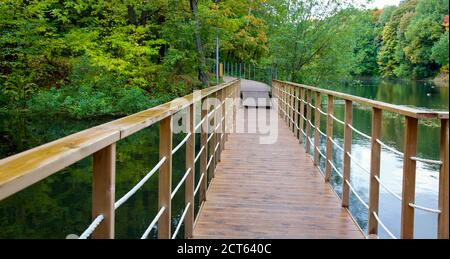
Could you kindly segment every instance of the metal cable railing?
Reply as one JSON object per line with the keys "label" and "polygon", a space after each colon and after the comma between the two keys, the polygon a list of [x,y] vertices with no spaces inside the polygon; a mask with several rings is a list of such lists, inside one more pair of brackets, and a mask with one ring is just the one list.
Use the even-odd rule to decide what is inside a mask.
{"label": "metal cable railing", "polygon": [[361,203],[366,209],[369,209],[369,207],[367,203],[363,200],[354,188],[347,179],[346,181],[345,179],[345,182],[349,188],[354,194]]}
{"label": "metal cable railing", "polygon": [[393,239],[397,239],[394,234],[390,231],[380,219],[375,211],[374,213],[373,211],[373,215],[374,217],[380,225],[389,236]]}
{"label": "metal cable railing", "polygon": [[176,194],[181,187],[183,183],[184,183],[188,175],[191,173],[192,169],[190,167],[183,176],[182,178],[176,187],[172,192],[171,195],[171,199],[173,199]]}
{"label": "metal cable railing", "polygon": [[186,205],[184,210],[181,216],[178,224],[176,228],[172,237],[172,239],[175,239],[179,231],[184,220],[188,210],[191,204],[192,203],[187,203],[187,205]]}
{"label": "metal cable railing", "polygon": [[80,236],[79,239],[87,239],[88,237],[92,235],[92,234],[98,226],[104,219],[104,216],[102,215],[98,215],[88,227]]}
{"label": "metal cable railing", "polygon": [[153,169],[143,178],[127,193],[114,204],[115,210],[117,209],[123,204],[139,190],[156,172],[156,171],[160,169],[160,168],[164,163],[166,161],[166,157],[163,157]]}
{"label": "metal cable railing", "polygon": [[[283,100],[280,103],[284,103],[283,112],[297,128],[305,136],[307,141],[312,145],[314,144],[311,138],[307,135],[303,129],[298,127],[298,126],[289,116],[290,112],[284,111],[290,109],[299,115],[301,120],[306,121],[311,128],[316,130],[321,135],[329,139],[332,144],[347,155],[352,163],[356,164],[367,175],[371,176],[371,172],[356,159],[352,155],[352,154],[339,145],[332,137],[329,137],[300,112],[291,105]],[[350,123],[345,122],[339,119],[332,114],[324,111],[319,107],[315,106],[311,103],[300,98],[296,94],[292,94],[283,90],[276,86],[277,91],[285,94],[305,104],[311,108],[315,109],[322,115],[328,116],[338,123],[345,126],[346,125],[354,132],[371,142],[373,137],[359,130]],[[348,186],[350,191],[355,194],[357,198],[366,209],[369,209],[369,206],[350,183],[349,179],[344,179],[343,175],[335,166],[329,158],[327,162],[336,173],[344,180],[344,184]],[[408,158],[411,160],[429,164],[438,165],[442,168],[444,162],[439,160],[434,160],[416,157],[415,155]],[[431,213],[439,214],[443,212],[438,209],[434,209],[415,204],[416,203],[408,203],[409,207]],[[383,143],[380,139],[376,139],[376,141],[382,148],[386,149],[403,158],[404,158],[405,154]],[[399,200],[402,201],[402,197],[394,192],[383,183],[377,175],[373,175],[374,179],[385,189],[391,194]],[[396,238],[392,233],[379,218],[377,214],[374,211],[373,215],[376,219],[376,220],[391,238]],[[318,146],[314,147],[314,148],[322,158],[327,159],[327,158],[320,150]],[[322,175],[323,172],[318,164],[317,167]],[[303,86],[299,85],[297,86],[301,87]]]}
{"label": "metal cable railing", "polygon": [[192,135],[192,133],[188,133],[184,139],[172,150],[172,155],[174,155],[187,141]]}
{"label": "metal cable railing", "polygon": [[141,239],[146,239],[150,233],[153,228],[159,220],[162,215],[164,212],[166,208],[163,205],[159,211],[146,230],[141,237]]}

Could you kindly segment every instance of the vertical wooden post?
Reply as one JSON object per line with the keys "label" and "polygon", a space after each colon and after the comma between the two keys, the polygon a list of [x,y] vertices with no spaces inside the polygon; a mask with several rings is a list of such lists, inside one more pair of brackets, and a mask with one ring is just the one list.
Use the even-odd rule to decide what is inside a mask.
{"label": "vertical wooden post", "polygon": [[218,136],[218,141],[219,145],[218,154],[218,160],[220,163],[221,159],[222,152],[224,145],[224,137],[221,136],[224,134],[224,130],[225,126],[223,118],[224,118],[225,108],[225,104],[223,103],[224,99],[224,89],[223,89],[219,91],[219,98],[221,107],[219,111],[219,118],[218,116],[220,127],[219,126]]}
{"label": "vertical wooden post", "polygon": [[300,88],[296,87],[294,89],[294,101],[295,103],[294,108],[295,112],[293,113],[294,115],[294,125],[295,123],[294,130],[295,134],[294,134],[296,138],[299,138],[299,133],[300,135],[298,128],[298,118],[299,120],[298,112],[298,108],[299,102],[297,98],[299,97],[299,89]]}
{"label": "vertical wooden post", "polygon": [[282,103],[283,111],[283,119],[285,123],[286,121],[286,115],[287,117],[286,110],[286,87],[285,83],[283,83],[281,84],[282,90],[282,95],[283,105]]}
{"label": "vertical wooden post", "polygon": [[225,116],[225,126],[224,135],[225,133],[224,140],[224,150],[225,148],[225,144],[228,140],[229,134],[230,125],[229,124],[229,104],[230,86],[229,86],[225,88],[225,112],[223,116]]}
{"label": "vertical wooden post", "polygon": [[187,211],[184,222],[184,235],[185,239],[191,238],[193,233],[194,213],[194,206],[195,172],[195,162],[194,164],[195,156],[195,105],[194,103],[189,106],[187,115],[188,117],[188,129],[187,134],[191,133],[191,135],[188,139],[186,143],[186,171],[190,169],[190,172],[186,179],[185,186],[185,204],[190,204]]}
{"label": "vertical wooden post", "polygon": [[160,128],[159,135],[160,139],[159,144],[159,155],[160,159],[166,158],[165,162],[161,167],[159,171],[159,182],[158,207],[159,211],[162,207],[165,207],[165,210],[158,222],[158,239],[171,239],[171,202],[172,180],[172,115],[160,121]]}
{"label": "vertical wooden post", "polygon": [[440,168],[439,185],[439,194],[438,207],[441,212],[438,217],[438,239],[449,239],[449,119],[441,119],[440,149],[440,159],[443,163]]}
{"label": "vertical wooden post", "polygon": [[277,82],[276,85],[276,90],[277,96],[276,96],[278,100],[277,99],[278,105],[278,111],[279,117],[282,117],[283,116],[282,109],[282,98],[281,87],[279,82]]}
{"label": "vertical wooden post", "polygon": [[318,151],[320,143],[320,135],[319,131],[320,127],[320,114],[319,110],[321,102],[321,97],[320,92],[316,92],[315,105],[316,109],[315,110],[315,121],[314,146],[314,165],[318,165],[319,163],[319,153]]}
{"label": "vertical wooden post", "polygon": [[93,239],[114,239],[115,209],[114,210],[115,191],[115,173],[116,151],[116,144],[112,144],[104,148],[93,154],[93,179],[92,202],[92,216],[94,220],[98,215],[103,215],[104,219],[92,234]]}
{"label": "vertical wooden post", "polygon": [[286,109],[286,114],[285,121],[287,126],[289,127],[290,118],[290,110],[289,106],[290,102],[290,95],[289,97],[290,91],[290,87],[287,83],[285,86],[286,96],[285,97],[286,105],[285,103]]}
{"label": "vertical wooden post", "polygon": [[334,98],[332,95],[328,95],[327,98],[327,126],[326,133],[327,137],[326,142],[326,162],[325,181],[327,182],[331,181],[330,180],[332,168],[330,162],[328,161],[332,161],[333,150],[333,146],[331,140],[333,137],[333,125],[334,121],[332,117],[334,113]]}
{"label": "vertical wooden post", "polygon": [[303,142],[303,134],[302,132],[304,128],[304,121],[303,117],[304,115],[304,111],[305,105],[304,107],[304,102],[303,102],[305,98],[305,90],[306,89],[302,88],[300,90],[300,103],[299,101],[300,107],[300,114],[299,118],[300,120],[300,124],[299,129],[300,127],[299,134],[299,143],[302,144]]}
{"label": "vertical wooden post", "polygon": [[374,215],[375,212],[378,216],[379,200],[379,183],[375,177],[380,177],[380,165],[381,145],[377,141],[377,139],[381,139],[382,117],[382,110],[377,108],[373,108],[372,117],[372,125],[371,148],[370,177],[369,197],[368,230],[368,235],[378,235],[378,222]]}
{"label": "vertical wooden post", "polygon": [[[216,129],[215,129],[217,125],[217,110],[212,113],[212,117],[209,121],[209,126],[211,127],[210,134],[212,134],[212,136],[209,143],[209,151],[210,149],[209,155],[208,162],[211,160],[208,170],[209,172],[209,178],[210,180],[214,178],[215,176],[214,174],[216,155],[215,147],[217,142],[216,143],[217,138]],[[216,107],[217,103],[217,92],[211,95],[215,100],[213,109],[218,108]]]}
{"label": "vertical wooden post", "polygon": [[409,205],[410,203],[414,204],[415,200],[415,189],[416,167],[416,161],[410,158],[416,156],[417,145],[417,141],[418,119],[410,117],[406,117],[406,125],[405,132],[404,149],[403,172],[402,197],[402,207],[401,230],[401,239],[412,239],[414,236],[414,208]]}
{"label": "vertical wooden post", "polygon": [[290,110],[289,108],[290,114],[289,123],[291,131],[292,133],[294,129],[295,131],[294,123],[293,125],[294,111],[294,89],[295,91],[294,86],[290,85],[289,90],[290,88]]}
{"label": "vertical wooden post", "polygon": [[306,103],[307,109],[307,121],[305,122],[306,124],[306,153],[310,154],[310,142],[308,138],[310,137],[311,130],[311,126],[309,122],[311,119],[312,109],[310,104],[312,103],[312,90],[309,90],[308,88],[307,97],[307,105]]}
{"label": "vertical wooden post", "polygon": [[344,148],[343,171],[343,178],[342,201],[342,207],[349,207],[349,199],[350,189],[346,181],[350,182],[351,157],[347,153],[351,153],[352,139],[352,129],[349,127],[352,123],[352,101],[345,100],[345,115],[344,138],[344,145],[343,150]]}
{"label": "vertical wooden post", "polygon": [[201,129],[200,138],[200,142],[201,148],[204,147],[203,151],[200,155],[200,176],[204,175],[202,179],[202,183],[200,183],[199,192],[199,203],[201,204],[206,201],[207,179],[208,175],[207,170],[207,155],[208,147],[207,142],[209,127],[209,123],[207,118],[209,107],[208,97],[204,97],[201,101],[201,120],[205,119],[202,124]]}
{"label": "vertical wooden post", "polygon": [[287,85],[288,84],[283,84],[284,92],[284,118],[286,125],[288,121],[288,107],[287,105],[288,101],[288,97],[287,90],[288,92]]}

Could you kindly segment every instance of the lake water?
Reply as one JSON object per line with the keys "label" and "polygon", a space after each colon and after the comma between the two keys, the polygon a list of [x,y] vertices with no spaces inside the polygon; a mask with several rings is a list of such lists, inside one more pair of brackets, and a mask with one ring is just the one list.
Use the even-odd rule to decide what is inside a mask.
{"label": "lake water", "polygon": [[[89,157],[52,176],[0,202],[0,238],[64,238],[69,234],[81,234],[91,221],[91,197],[92,161]],[[0,159],[96,125],[110,121],[115,118],[101,118],[89,120],[74,120],[61,117],[46,118],[23,115],[10,115],[0,114]],[[430,109],[448,110],[449,88],[439,88],[429,83],[367,80],[355,85],[334,87],[335,90],[387,102]],[[158,161],[158,124],[117,143],[117,154],[116,199],[118,199],[137,183]],[[158,178],[156,174],[126,203],[116,211],[116,238],[139,238],[148,226],[156,214],[157,204]],[[433,208],[437,207],[438,167],[419,163],[417,167],[416,200],[418,204]],[[430,123],[419,123],[419,134],[418,153],[421,158],[439,159],[439,125],[438,120]],[[389,151],[382,149],[381,180],[397,194],[401,194],[402,159]],[[400,202],[393,196],[381,188],[380,193],[380,217],[396,236],[399,236],[400,224]],[[402,118],[386,112],[383,117],[382,141],[402,152],[403,146],[403,134],[404,128]],[[436,238],[437,215],[417,211],[415,221],[415,236],[419,238]],[[370,166],[370,142],[354,133],[353,138],[352,152],[362,165]],[[363,170],[352,164],[351,181],[362,198],[368,201],[368,177]],[[353,123],[355,127],[368,134],[371,130],[371,110],[355,105]],[[173,157],[173,187],[175,187],[185,172],[184,146]],[[367,211],[352,194],[350,210],[364,230],[367,224]],[[184,208],[184,191],[182,187],[173,200],[173,226],[175,227]],[[342,146],[343,127],[335,122],[334,137]],[[340,169],[342,164],[342,154],[336,148],[333,153],[333,161]],[[337,193],[341,192],[341,179],[333,172],[332,181]],[[336,101],[335,113],[338,118],[343,119],[343,102]],[[174,146],[184,138],[184,134],[174,135]],[[326,121],[322,117],[321,128],[325,130]],[[321,139],[322,152],[325,147],[325,139]],[[387,237],[381,228],[380,237]],[[198,151],[199,136],[195,137]],[[184,236],[182,228],[178,237]],[[199,172],[197,167],[196,174],[197,180]],[[155,237],[154,230],[150,237]],[[324,161],[320,162],[324,169]]]}
{"label": "lake water", "polygon": [[[389,103],[427,109],[448,111],[449,105],[449,88],[439,88],[428,82],[391,81],[368,79],[352,86],[326,87],[326,88]],[[358,164],[351,162],[351,182],[359,194],[368,204],[369,192],[369,176],[366,172],[370,170],[370,141],[363,137],[353,132],[352,154],[364,168],[360,168]],[[417,162],[416,195],[416,204],[431,208],[437,208],[438,191],[439,166]],[[436,120],[427,121],[419,120],[418,157],[439,160],[440,121]],[[403,159],[387,149],[382,148],[380,173],[382,182],[401,197]],[[380,195],[379,214],[381,219],[396,237],[400,237],[401,202],[380,185]],[[403,152],[404,124],[404,117],[383,111],[382,136],[380,140],[399,151]],[[416,210],[415,215],[415,238],[436,238],[437,228],[437,214]],[[364,133],[371,135],[371,128],[372,112],[370,108],[354,105],[353,116],[353,126]],[[350,210],[362,229],[367,230],[367,210],[360,202],[352,192],[351,196]],[[333,146],[333,162],[338,169],[342,169],[343,152]],[[343,145],[343,126],[338,123],[334,123],[334,137],[342,148]],[[342,179],[333,171],[332,176],[332,184],[336,192],[341,196],[342,186]],[[337,118],[344,120],[344,101],[336,101],[334,110]],[[326,125],[326,118],[322,115],[321,128],[325,133]],[[325,138],[321,136],[321,152],[325,153]],[[380,226],[379,233],[381,238],[389,237]],[[325,172],[325,160],[321,159],[321,167]],[[326,104],[322,103],[322,108],[326,111]]]}

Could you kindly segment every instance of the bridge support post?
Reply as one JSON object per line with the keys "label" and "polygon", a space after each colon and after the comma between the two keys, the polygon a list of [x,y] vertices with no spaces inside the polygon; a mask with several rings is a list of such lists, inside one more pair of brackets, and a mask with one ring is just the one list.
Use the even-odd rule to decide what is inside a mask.
{"label": "bridge support post", "polygon": [[299,115],[298,117],[299,100],[298,102],[299,94],[299,88],[296,86],[294,89],[294,104],[295,102],[294,109],[295,109],[294,116],[294,128],[295,136],[298,140],[299,137],[298,123]]}
{"label": "bridge support post", "polygon": [[159,211],[162,207],[166,207],[164,211],[158,222],[158,239],[171,239],[171,203],[172,181],[172,116],[169,116],[161,121],[160,123],[159,138],[160,136],[159,147],[159,154],[160,160],[165,157],[166,159],[160,169],[159,174],[159,180],[158,209]]}
{"label": "bridge support post", "polygon": [[285,122],[288,126],[289,124],[289,106],[288,108],[289,100],[289,86],[288,84],[284,84],[284,106]]}
{"label": "bridge support post", "polygon": [[[213,111],[211,116],[212,116],[212,118],[208,118],[208,125],[210,129],[210,134],[212,134],[208,137],[211,138],[209,144],[209,156],[208,160],[209,166],[207,170],[208,170],[208,181],[209,181],[214,178],[214,172],[216,156],[215,143],[216,145],[216,129],[215,131],[217,120],[217,111]],[[212,95],[215,102],[217,99],[217,92],[213,94]],[[216,108],[217,103],[216,102],[212,109],[213,110]],[[209,106],[212,104],[208,102]]]}
{"label": "bridge support post", "polygon": [[188,109],[188,134],[191,133],[191,135],[186,143],[186,171],[190,169],[190,172],[186,179],[185,188],[185,205],[190,204],[187,211],[184,222],[184,235],[185,239],[191,238],[193,234],[194,213],[195,203],[194,195],[195,183],[195,145],[195,104],[191,104]]}
{"label": "bridge support post", "polygon": [[349,127],[352,123],[352,116],[353,112],[352,105],[352,101],[345,100],[345,115],[344,138],[344,145],[343,150],[344,148],[343,171],[343,177],[342,200],[342,207],[348,207],[349,205],[350,185],[349,187],[350,179],[351,159],[349,155],[351,153],[352,139],[352,129]]}
{"label": "bridge support post", "polygon": [[289,88],[289,101],[290,105],[289,112],[289,127],[292,133],[293,133],[294,125],[293,121],[294,113],[294,86],[290,85]]}
{"label": "bridge support post", "polygon": [[200,140],[200,144],[202,148],[203,146],[203,151],[200,155],[200,173],[201,181],[199,191],[199,203],[201,204],[206,201],[207,179],[207,155],[208,147],[207,143],[208,133],[208,125],[209,123],[207,118],[209,107],[208,101],[208,97],[204,97],[201,101],[201,120],[204,120],[201,127]]}
{"label": "bridge support post", "polygon": [[282,110],[283,108],[282,99],[283,95],[281,89],[281,83],[277,82],[277,90],[278,106],[279,108],[278,109],[279,117],[282,118],[283,118],[283,114]]}
{"label": "bridge support post", "polygon": [[299,143],[302,144],[303,142],[303,134],[302,132],[304,128],[304,120],[303,118],[305,111],[304,112],[305,107],[304,103],[305,95],[305,90],[306,89],[302,88],[300,90],[300,103],[299,101],[300,107],[300,117],[299,115],[300,123],[300,127],[299,125],[300,130],[299,135],[300,133],[299,139]]}
{"label": "bridge support post", "polygon": [[309,90],[308,88],[307,97],[307,121],[305,122],[306,124],[306,140],[305,138],[306,144],[305,142],[306,147],[305,149],[308,154],[310,153],[310,148],[311,144],[309,140],[311,132],[311,118],[312,110],[311,106],[312,100],[312,90]]}
{"label": "bridge support post", "polygon": [[440,158],[443,164],[442,164],[440,169],[439,184],[439,198],[438,205],[441,212],[438,217],[438,239],[449,239],[449,119],[441,119],[441,124],[440,147]]}
{"label": "bridge support post", "polygon": [[221,108],[219,114],[220,114],[219,119],[220,126],[218,136],[219,147],[218,152],[218,161],[220,162],[221,160],[222,152],[224,148],[225,132],[224,113],[225,115],[225,105],[224,101],[225,89],[221,89],[219,93],[219,99],[221,104]]}
{"label": "bridge support post", "polygon": [[333,150],[331,149],[333,148],[331,140],[333,137],[333,125],[334,121],[332,117],[334,113],[334,98],[332,95],[328,95],[327,98],[327,124],[326,133],[327,137],[326,142],[326,165],[325,178],[325,182],[329,182],[330,180],[332,167],[330,161],[332,161]]}
{"label": "bridge support post", "polygon": [[381,145],[377,141],[377,139],[381,139],[382,117],[382,110],[377,108],[372,108],[372,122],[371,151],[370,174],[369,200],[368,227],[368,235],[378,235],[378,222],[375,217],[374,213],[378,215],[379,203],[379,184],[378,180],[380,176],[380,165]]}
{"label": "bridge support post", "polygon": [[103,215],[104,219],[95,230],[92,235],[93,239],[114,239],[115,210],[114,206],[115,194],[115,174],[116,152],[116,147],[115,143],[110,145],[93,154],[93,175],[92,206],[92,216],[94,220],[99,215]]}
{"label": "bridge support post", "polygon": [[402,206],[401,229],[401,239],[412,239],[414,236],[414,208],[409,205],[410,203],[414,204],[415,200],[415,191],[416,169],[416,161],[410,158],[416,156],[417,145],[417,141],[418,119],[410,117],[406,117],[406,122],[404,146],[403,174],[402,193]]}
{"label": "bridge support post", "polygon": [[319,164],[319,151],[318,151],[320,143],[320,132],[319,134],[320,126],[320,114],[319,110],[321,102],[321,96],[320,92],[316,92],[315,99],[315,108],[316,106],[315,113],[315,119],[314,148],[314,163],[317,167]]}

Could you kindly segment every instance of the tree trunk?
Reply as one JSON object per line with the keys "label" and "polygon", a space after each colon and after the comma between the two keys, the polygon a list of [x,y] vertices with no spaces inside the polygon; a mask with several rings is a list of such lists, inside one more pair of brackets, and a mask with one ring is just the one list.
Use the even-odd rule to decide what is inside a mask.
{"label": "tree trunk", "polygon": [[197,7],[198,0],[190,0],[190,4],[191,12],[193,13],[194,17],[194,22],[195,26],[194,31],[195,36],[196,46],[198,57],[198,78],[201,82],[204,87],[209,85],[209,80],[208,75],[206,71],[206,61],[205,56],[203,50],[200,34],[199,22],[198,11],[198,5]]}
{"label": "tree trunk", "polygon": [[[253,0],[249,0],[248,16],[250,19],[252,8],[252,6]],[[249,24],[249,20],[247,20],[247,27]]]}
{"label": "tree trunk", "polygon": [[128,5],[128,20],[129,24],[137,25],[136,24],[136,13],[133,5]]}

